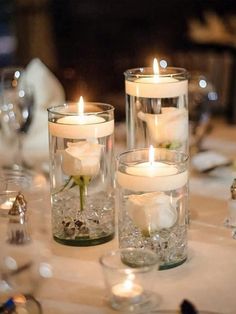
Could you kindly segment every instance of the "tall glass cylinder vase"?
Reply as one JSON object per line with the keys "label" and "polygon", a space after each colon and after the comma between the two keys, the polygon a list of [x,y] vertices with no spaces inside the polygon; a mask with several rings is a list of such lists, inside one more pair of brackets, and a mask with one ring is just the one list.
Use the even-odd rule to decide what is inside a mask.
{"label": "tall glass cylinder vase", "polygon": [[48,109],[49,123],[50,167],[52,214],[52,230],[54,239],[58,242],[69,245],[78,246],[87,246],[99,244],[111,240],[114,236],[114,180],[113,175],[114,171],[113,148],[114,116],[114,108],[110,105],[99,103],[85,103],[83,113],[78,108],[78,104],[74,103],[69,103],[64,105]]}
{"label": "tall glass cylinder vase", "polygon": [[188,74],[186,70],[181,68],[168,67],[157,72],[153,64],[153,68],[139,68],[127,70],[125,73],[126,107],[127,143],[129,149],[146,147],[151,146],[178,150],[184,152],[188,153],[188,79],[187,81]]}
{"label": "tall glass cylinder vase", "polygon": [[117,207],[119,211],[119,243],[121,248],[133,247],[136,248],[145,248],[153,250],[158,255],[160,268],[163,269],[174,267],[183,263],[187,257],[187,228],[188,196],[188,158],[186,154],[172,150],[151,147],[150,149],[140,149],[128,151],[121,154],[118,158],[118,162],[116,174],[117,188],[117,198],[118,202]]}

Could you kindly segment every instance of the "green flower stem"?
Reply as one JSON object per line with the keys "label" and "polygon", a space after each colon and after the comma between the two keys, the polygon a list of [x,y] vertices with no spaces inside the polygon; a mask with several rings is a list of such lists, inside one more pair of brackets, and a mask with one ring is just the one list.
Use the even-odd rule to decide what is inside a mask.
{"label": "green flower stem", "polygon": [[80,176],[73,176],[73,179],[75,183],[79,186],[80,196],[80,210],[82,211],[84,210],[85,202],[85,196],[87,192],[87,188],[91,180],[91,178],[90,176],[82,175]]}
{"label": "green flower stem", "polygon": [[82,211],[84,210],[85,196],[86,190],[86,186],[81,184],[79,185],[80,195],[80,210]]}

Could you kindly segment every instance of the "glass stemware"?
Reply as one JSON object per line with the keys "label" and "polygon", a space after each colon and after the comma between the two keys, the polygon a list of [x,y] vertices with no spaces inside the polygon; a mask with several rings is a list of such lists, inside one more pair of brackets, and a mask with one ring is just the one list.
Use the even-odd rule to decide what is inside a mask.
{"label": "glass stemware", "polygon": [[2,130],[4,138],[8,143],[10,145],[15,144],[17,148],[15,154],[14,153],[13,166],[10,168],[17,169],[28,168],[23,158],[23,154],[22,153],[24,137],[28,133],[32,120],[34,105],[33,91],[31,86],[27,84],[24,75],[24,70],[21,68],[4,68],[1,74],[2,100],[1,103],[1,122]]}

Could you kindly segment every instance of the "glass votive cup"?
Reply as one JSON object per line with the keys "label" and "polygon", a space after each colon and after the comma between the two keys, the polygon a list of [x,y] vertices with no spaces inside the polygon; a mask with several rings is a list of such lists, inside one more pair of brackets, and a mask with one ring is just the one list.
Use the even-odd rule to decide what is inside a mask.
{"label": "glass votive cup", "polygon": [[23,171],[15,169],[0,169],[0,192],[5,191],[21,191],[28,199],[26,200],[37,201],[42,199],[42,191],[47,188],[47,183],[46,179],[44,175],[39,173],[36,175],[32,175],[35,173],[31,170]]}
{"label": "glass votive cup", "polygon": [[23,173],[21,171],[9,169],[1,169],[0,174],[0,191],[6,190],[10,191],[25,190],[29,190],[31,185],[31,183],[28,177]]}
{"label": "glass votive cup", "polygon": [[125,248],[110,251],[101,256],[99,261],[102,267],[107,293],[107,300],[109,305],[115,310],[139,313],[154,308],[158,305],[159,299],[158,295],[151,291],[153,280],[154,282],[155,274],[158,269],[158,256],[150,250],[146,249]]}

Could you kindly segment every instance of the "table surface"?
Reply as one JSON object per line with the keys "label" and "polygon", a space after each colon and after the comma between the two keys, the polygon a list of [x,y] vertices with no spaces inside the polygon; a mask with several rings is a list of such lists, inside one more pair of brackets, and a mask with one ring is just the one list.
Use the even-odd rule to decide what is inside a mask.
{"label": "table surface", "polygon": [[[188,259],[184,264],[172,269],[161,271],[157,271],[153,289],[160,297],[159,309],[177,309],[183,299],[187,299],[194,303],[199,309],[223,313],[236,313],[236,300],[235,296],[236,286],[236,241],[231,238],[231,229],[226,228],[223,223],[227,213],[227,201],[230,195],[229,189],[235,174],[232,169],[226,168],[207,174],[199,174],[192,169],[190,179],[190,206],[191,220],[188,235]],[[118,313],[108,307],[105,300],[106,295],[101,267],[98,260],[102,253],[118,247],[117,237],[112,241],[101,245],[90,247],[76,247],[64,246],[53,241],[50,230],[50,208],[49,187],[47,184],[41,194],[43,199],[32,203],[32,214],[39,218],[39,222],[44,228],[40,240],[50,251],[48,258],[53,270],[53,277],[43,280],[37,295],[43,307],[44,313],[51,314],[71,314],[78,313],[89,314]],[[215,121],[213,130],[206,138],[203,144],[205,148],[221,152],[231,157],[236,157],[236,126],[230,126],[221,121]]]}

